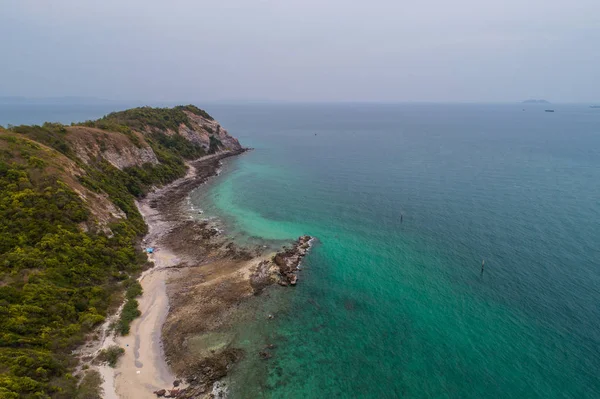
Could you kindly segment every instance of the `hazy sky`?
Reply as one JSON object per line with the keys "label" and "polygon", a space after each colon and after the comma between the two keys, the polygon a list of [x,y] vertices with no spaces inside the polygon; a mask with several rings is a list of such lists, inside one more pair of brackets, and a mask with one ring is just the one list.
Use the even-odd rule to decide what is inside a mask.
{"label": "hazy sky", "polygon": [[600,100],[600,0],[294,0],[0,0],[0,95],[43,96],[92,96],[120,100],[164,101],[200,100],[207,101],[249,100],[321,101],[517,101],[529,98],[544,98],[552,101],[587,102]]}

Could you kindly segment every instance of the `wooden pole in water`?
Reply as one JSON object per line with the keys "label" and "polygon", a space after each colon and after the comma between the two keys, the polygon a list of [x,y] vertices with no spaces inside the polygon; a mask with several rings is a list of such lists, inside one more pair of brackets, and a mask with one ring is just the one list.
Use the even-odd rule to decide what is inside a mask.
{"label": "wooden pole in water", "polygon": [[485,261],[483,258],[481,266],[481,274],[485,273],[484,272],[484,269]]}

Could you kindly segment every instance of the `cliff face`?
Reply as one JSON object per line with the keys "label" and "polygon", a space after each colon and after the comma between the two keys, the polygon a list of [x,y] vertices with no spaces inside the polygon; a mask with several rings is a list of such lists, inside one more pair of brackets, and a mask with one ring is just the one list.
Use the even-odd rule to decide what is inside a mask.
{"label": "cliff face", "polygon": [[200,144],[207,150],[210,148],[210,138],[212,136],[222,143],[222,150],[236,151],[242,148],[238,140],[230,135],[217,121],[207,118],[189,111],[184,111],[188,117],[193,128],[190,128],[184,124],[180,125],[179,130],[179,134],[186,138],[189,141]]}
{"label": "cliff face", "polygon": [[104,321],[109,308],[120,301],[124,290],[135,292],[136,276],[146,265],[146,257],[141,254],[138,245],[147,228],[134,202],[153,188],[186,175],[186,161],[212,153],[242,151],[241,145],[205,112],[193,106],[169,108],[138,108],[110,114],[100,119],[70,126],[48,123],[41,126],[18,126],[0,130],[0,398],[54,397],[58,398],[85,397],[77,380],[73,376],[71,352],[96,326]]}
{"label": "cliff face", "polygon": [[148,143],[143,140],[143,136],[138,133],[136,135],[142,144],[139,146],[134,145],[126,135],[116,132],[109,132],[99,129],[80,126],[74,126],[72,127],[67,127],[67,139],[79,158],[87,164],[100,157],[106,160],[119,169],[136,166],[140,167],[146,164],[158,164],[159,162],[156,155]]}

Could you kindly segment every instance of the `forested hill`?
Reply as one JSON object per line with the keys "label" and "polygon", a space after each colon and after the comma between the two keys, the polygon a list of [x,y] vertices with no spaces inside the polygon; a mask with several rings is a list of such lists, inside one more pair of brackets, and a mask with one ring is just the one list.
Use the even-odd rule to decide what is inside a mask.
{"label": "forested hill", "polygon": [[[144,196],[150,189],[185,175],[185,160],[220,151],[241,149],[239,142],[228,134],[209,114],[189,104],[169,109],[143,107],[110,114],[98,120],[67,126],[51,123],[40,126],[11,126],[0,129],[0,398],[89,398],[78,387],[78,379],[71,374],[77,362],[70,354],[91,330],[122,302],[125,290],[136,292],[135,276],[146,266],[146,257],[139,249],[139,243],[147,228],[135,205],[134,198]],[[128,320],[118,327],[125,334],[128,329]]]}

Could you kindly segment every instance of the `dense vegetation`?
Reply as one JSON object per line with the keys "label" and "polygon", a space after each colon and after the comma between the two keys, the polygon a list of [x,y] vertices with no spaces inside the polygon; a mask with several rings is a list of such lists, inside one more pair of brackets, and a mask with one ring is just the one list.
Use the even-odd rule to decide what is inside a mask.
{"label": "dense vegetation", "polygon": [[192,105],[188,105],[171,108],[163,108],[141,107],[111,113],[96,121],[88,121],[85,125],[97,127],[107,130],[126,132],[122,127],[125,126],[138,131],[144,131],[147,126],[164,131],[168,129],[178,131],[180,125],[183,124],[192,129],[192,127],[187,116],[184,111],[188,111],[199,115],[209,120],[214,120],[208,113]]}
{"label": "dense vegetation", "polygon": [[[98,375],[89,374],[78,387],[79,379],[71,375],[75,361],[69,354],[122,300],[124,290],[126,302],[120,319],[115,327],[122,334],[127,334],[132,320],[139,315],[136,298],[141,294],[141,287],[134,278],[146,265],[146,257],[139,249],[139,241],[147,229],[134,203],[134,198],[143,196],[151,186],[166,183],[184,175],[186,170],[184,160],[199,157],[205,153],[201,146],[192,143],[179,136],[169,136],[159,131],[147,132],[145,139],[154,151],[160,163],[120,170],[101,158],[85,163],[78,159],[67,138],[69,131],[64,125],[47,123],[42,126],[19,126],[4,130],[0,127],[0,398],[58,398],[97,397],[98,392],[94,385]],[[133,145],[140,145],[140,139],[132,131],[147,125],[160,129],[166,129],[188,121],[183,109],[204,114],[191,105],[170,110],[142,108],[111,114],[97,121],[84,124],[125,134]],[[88,206],[73,188],[74,181],[90,190],[107,196],[128,217],[115,220],[107,226],[99,226]],[[70,164],[82,171],[75,176],[67,169]]]}

